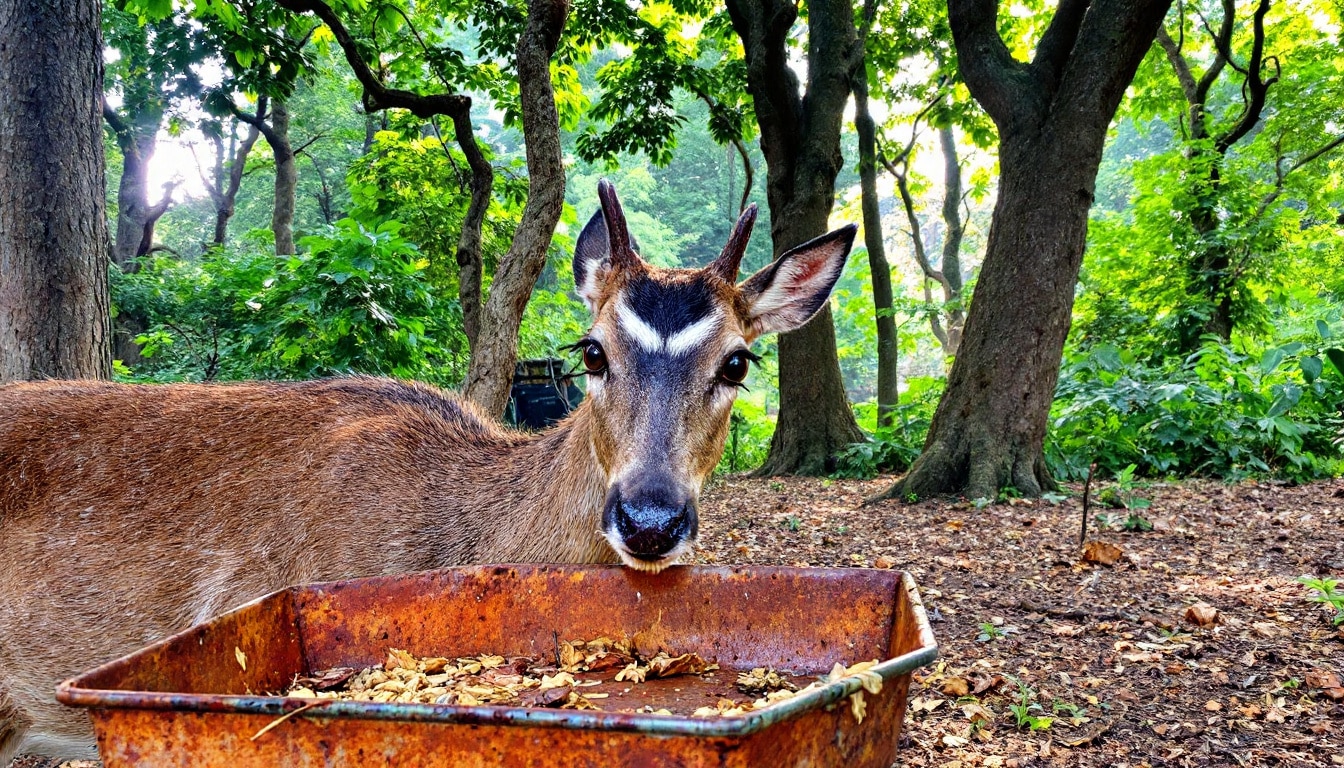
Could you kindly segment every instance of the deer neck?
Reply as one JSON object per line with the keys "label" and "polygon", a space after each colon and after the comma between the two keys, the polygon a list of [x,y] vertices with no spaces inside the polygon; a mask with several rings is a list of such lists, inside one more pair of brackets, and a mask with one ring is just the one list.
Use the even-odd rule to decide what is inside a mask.
{"label": "deer neck", "polygon": [[491,511],[489,516],[498,518],[500,508],[507,508],[507,519],[494,536],[488,555],[501,561],[602,563],[618,561],[615,553],[599,532],[608,485],[608,479],[595,454],[592,435],[593,423],[590,401],[585,401],[568,418],[552,429],[514,444],[505,460],[511,467],[492,481],[509,483],[512,487],[494,489],[494,499],[508,498],[506,505]]}

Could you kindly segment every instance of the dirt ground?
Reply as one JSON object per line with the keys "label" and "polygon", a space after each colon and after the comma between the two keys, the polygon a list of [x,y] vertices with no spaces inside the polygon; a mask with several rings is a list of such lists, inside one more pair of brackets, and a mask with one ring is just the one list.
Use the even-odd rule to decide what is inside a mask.
{"label": "dirt ground", "polygon": [[1154,485],[1135,491],[1152,504],[1141,512],[1152,531],[1097,530],[1096,513],[1125,514],[1091,505],[1088,538],[1118,547],[1118,552],[1093,545],[1094,558],[1117,557],[1112,565],[1084,561],[1080,549],[1081,487],[1058,502],[1017,500],[982,506],[949,499],[861,506],[861,500],[891,482],[796,479],[760,480],[733,477],[714,482],[702,500],[700,563],[886,567],[912,571],[922,591],[942,658],[915,678],[900,759],[907,766],[1109,766],[1344,766],[1344,631],[1330,626],[1327,609],[1310,601],[1298,575],[1344,575],[1344,479],[1296,487],[1275,484],[1194,482]]}

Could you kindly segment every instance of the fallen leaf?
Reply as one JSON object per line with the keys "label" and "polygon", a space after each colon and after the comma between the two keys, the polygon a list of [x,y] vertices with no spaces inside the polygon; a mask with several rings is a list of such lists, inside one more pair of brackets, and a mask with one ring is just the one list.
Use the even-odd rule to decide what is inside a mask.
{"label": "fallen leaf", "polygon": [[356,669],[348,667],[337,667],[329,669],[318,671],[307,677],[300,677],[295,680],[294,685],[310,688],[316,691],[323,691],[341,686],[356,674]]}
{"label": "fallen leaf", "polygon": [[1214,607],[1206,603],[1201,602],[1187,607],[1183,618],[1188,622],[1200,627],[1211,627],[1221,622],[1220,612]]}
{"label": "fallen leaf", "polygon": [[1223,708],[1221,703],[1215,700],[1208,700],[1205,705],[1205,709],[1208,711],[1219,711]]}
{"label": "fallen leaf", "polygon": [[947,678],[940,689],[944,694],[954,697],[959,697],[968,695],[970,691],[970,687],[968,682],[965,678],[957,677]]}
{"label": "fallen leaf", "polygon": [[1344,701],[1344,687],[1331,687],[1329,688],[1324,688],[1323,691],[1324,695],[1334,701]]}
{"label": "fallen leaf", "polygon": [[978,722],[989,723],[994,720],[994,714],[980,704],[968,704],[961,707],[962,713],[972,722]]}
{"label": "fallen leaf", "polygon": [[1305,682],[1308,687],[1313,688],[1328,689],[1341,687],[1341,683],[1338,675],[1334,672],[1329,670],[1315,669],[1310,669],[1305,676]]}
{"label": "fallen leaf", "polygon": [[573,688],[567,684],[556,687],[528,691],[520,697],[520,702],[526,707],[555,707],[566,702]]}
{"label": "fallen leaf", "polygon": [[404,650],[392,648],[389,648],[384,664],[384,669],[389,671],[400,668],[411,670],[416,670],[418,667],[416,660],[413,655]]}
{"label": "fallen leaf", "polygon": [[655,657],[649,661],[649,677],[669,677],[679,675],[699,675],[717,666],[707,662],[696,653],[688,653],[672,658],[664,656]]}
{"label": "fallen leaf", "polygon": [[1117,546],[1106,542],[1093,540],[1086,543],[1083,549],[1083,560],[1108,566],[1113,565],[1123,556],[1124,550]]}
{"label": "fallen leaf", "polygon": [[885,555],[881,555],[876,558],[873,564],[875,568],[882,569],[892,569],[896,564],[895,559]]}
{"label": "fallen leaf", "polygon": [[247,658],[245,654],[237,645],[235,648],[235,657],[242,670],[246,672],[247,664]]}
{"label": "fallen leaf", "polygon": [[955,748],[966,746],[969,742],[969,740],[963,737],[949,734],[942,737],[941,741],[945,746]]}

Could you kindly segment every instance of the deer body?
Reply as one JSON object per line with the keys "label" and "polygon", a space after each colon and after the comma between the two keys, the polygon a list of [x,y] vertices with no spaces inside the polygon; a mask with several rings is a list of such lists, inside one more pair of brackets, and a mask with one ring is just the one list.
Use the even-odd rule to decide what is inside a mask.
{"label": "deer body", "polygon": [[536,437],[506,432],[455,399],[431,388],[386,380],[358,378],[287,384],[144,386],[85,383],[18,384],[0,389],[0,652],[0,721],[7,703],[46,738],[24,748],[64,753],[89,738],[87,716],[53,701],[55,682],[288,584],[430,569],[476,562],[612,562],[617,557],[597,531],[606,482],[589,449],[584,406],[560,428]]}
{"label": "deer body", "polygon": [[704,270],[662,270],[646,265],[633,250],[613,189],[600,185],[603,205],[576,242],[575,279],[596,320],[579,345],[589,379],[588,398],[563,423],[537,436],[506,430],[452,395],[424,385],[361,377],[308,382],[211,385],[129,385],[92,382],[49,382],[0,385],[0,768],[19,750],[69,758],[93,755],[92,730],[83,712],[63,708],[53,697],[60,680],[286,585],[488,562],[617,562],[654,572],[674,562],[695,540],[697,495],[722,453],[735,388],[746,374],[749,343],[763,333],[796,327],[812,316],[832,290],[855,232],[850,227],[799,247],[738,286],[733,283],[755,212],[749,208],[721,257]]}

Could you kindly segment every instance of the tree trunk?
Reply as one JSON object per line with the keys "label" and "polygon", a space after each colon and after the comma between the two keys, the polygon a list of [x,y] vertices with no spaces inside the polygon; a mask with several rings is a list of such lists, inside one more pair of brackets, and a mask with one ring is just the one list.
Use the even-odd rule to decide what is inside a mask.
{"label": "tree trunk", "polygon": [[[159,203],[150,204],[148,178],[149,164],[155,152],[162,111],[154,106],[143,104],[125,105],[130,114],[123,116],[104,102],[103,116],[120,148],[123,160],[117,200],[117,220],[112,249],[112,262],[124,273],[131,274],[139,269],[138,257],[148,253],[153,246],[155,225],[171,204],[172,186],[166,187]],[[148,320],[138,313],[121,306],[112,326],[112,358],[132,367],[142,362],[140,347],[134,340],[148,328]]]}
{"label": "tree trunk", "polygon": [[284,100],[276,99],[272,106],[270,129],[265,135],[272,149],[275,160],[275,178],[272,228],[275,238],[275,251],[277,255],[287,255],[296,253],[292,229],[297,185],[297,174],[295,158],[289,138],[290,116]]}
{"label": "tree trunk", "polygon": [[[230,126],[229,152],[225,156],[222,139],[216,139],[216,159],[214,185],[211,194],[216,210],[215,224],[212,245],[221,246],[226,242],[229,221],[236,210],[236,199],[240,189],[247,159],[260,134],[256,126],[249,124],[244,138],[239,142],[236,137],[236,126]],[[268,102],[267,97],[263,95],[258,98],[258,114],[264,117]]]}
{"label": "tree trunk", "polygon": [[963,75],[972,93],[999,126],[1001,179],[984,262],[962,340],[921,455],[907,476],[879,497],[918,498],[957,491],[970,498],[992,498],[1007,485],[1030,497],[1055,486],[1045,467],[1042,449],[1086,238],[1087,219],[1108,125],[1171,0],[1062,0],[1029,65],[1014,59],[998,34],[996,0],[950,0],[949,13]]}
{"label": "tree trunk", "polygon": [[491,198],[493,183],[493,168],[478,145],[472,126],[469,106],[453,113],[455,137],[466,158],[471,171],[470,190],[470,202],[460,232],[456,259],[459,269],[459,297],[463,315],[464,330],[470,351],[474,353],[479,335],[482,293],[483,256],[482,251],[482,229]]}
{"label": "tree trunk", "polygon": [[[856,39],[852,4],[846,0],[821,0],[808,4],[808,81],[805,97],[789,62],[789,44],[798,6],[782,0],[729,0],[727,5],[735,31],[743,43],[747,66],[747,83],[761,131],[761,147],[767,163],[767,194],[771,212],[773,249],[776,259],[790,248],[825,233],[834,199],[834,183],[842,164],[839,140],[843,114],[849,96],[851,75],[862,54]],[[846,445],[865,439],[850,410],[839,369],[834,330],[829,307],[825,307],[809,324],[779,338],[780,410],[768,457],[756,475],[821,474],[831,470],[834,455]]]}
{"label": "tree trunk", "polygon": [[889,264],[885,254],[879,199],[877,189],[876,128],[868,107],[868,87],[866,66],[856,68],[853,89],[855,104],[855,124],[858,137],[864,238],[869,260],[876,318],[877,344],[877,427],[882,428],[893,426],[895,408],[899,401],[898,384],[898,341],[893,308],[894,304]]}
{"label": "tree trunk", "polygon": [[964,286],[960,261],[960,249],[964,239],[965,227],[961,215],[963,189],[961,168],[958,159],[954,129],[950,122],[939,129],[940,146],[944,159],[945,185],[942,215],[946,228],[942,251],[941,273],[943,277],[944,302],[954,305],[944,310],[947,321],[946,336],[944,351],[947,356],[955,356],[959,348],[965,321],[965,310],[959,305]]}
{"label": "tree trunk", "polygon": [[555,51],[569,11],[568,0],[528,0],[528,22],[518,43],[516,60],[529,182],[529,196],[508,253],[501,260],[481,315],[481,328],[471,359],[464,393],[492,416],[502,418],[508,399],[517,357],[518,330],[534,285],[545,265],[547,252],[562,210],[565,180],[560,143],[558,115],[550,73],[550,60]]}
{"label": "tree trunk", "polygon": [[111,369],[101,104],[103,72],[100,3],[89,0],[10,0],[0,5],[0,381],[52,378],[109,378]]}

